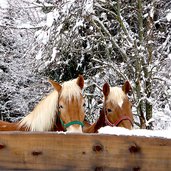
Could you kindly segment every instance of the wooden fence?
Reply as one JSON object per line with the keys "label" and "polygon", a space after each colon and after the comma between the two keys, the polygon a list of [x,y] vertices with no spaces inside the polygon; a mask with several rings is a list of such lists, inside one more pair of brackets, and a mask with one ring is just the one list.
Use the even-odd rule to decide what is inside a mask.
{"label": "wooden fence", "polygon": [[26,132],[0,132],[0,170],[51,170],[74,171],[104,171],[153,171],[171,171],[171,139],[153,138],[130,136],[123,136],[92,134],[60,134],[53,132],[45,132],[41,133],[37,132],[32,133]]}

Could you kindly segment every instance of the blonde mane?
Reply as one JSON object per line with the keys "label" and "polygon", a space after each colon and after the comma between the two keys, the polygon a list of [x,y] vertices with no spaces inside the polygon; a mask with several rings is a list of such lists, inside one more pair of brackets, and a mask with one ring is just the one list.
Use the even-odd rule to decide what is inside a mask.
{"label": "blonde mane", "polygon": [[[40,101],[38,104],[31,113],[30,113],[21,120],[19,124],[19,127],[27,127],[25,128],[31,131],[48,131],[52,130],[52,126],[54,125],[56,112],[58,103],[58,97],[59,95],[57,91],[55,89],[54,91],[50,93],[47,97]],[[80,87],[77,85],[76,80],[78,79],[74,79],[63,83],[62,86],[62,90],[60,96],[67,99],[69,102],[73,96],[79,99],[81,91]]]}
{"label": "blonde mane", "polygon": [[125,98],[126,98],[126,95],[120,87],[110,87],[110,92],[108,96],[108,101],[110,101],[115,104],[117,104],[121,107]]}
{"label": "blonde mane", "polygon": [[54,90],[54,91],[50,93],[47,97],[40,101],[38,104],[31,113],[26,116],[20,121],[19,126],[21,127],[23,126],[27,128],[28,130],[33,131],[48,131],[52,129],[52,125],[54,125],[54,122],[56,113],[58,97],[58,92]]}
{"label": "blonde mane", "polygon": [[81,88],[79,86],[76,81],[78,80],[76,79],[72,80],[71,80],[63,83],[62,86],[62,90],[60,95],[61,97],[62,98],[67,100],[70,101],[72,100],[72,96],[73,97],[79,100],[81,96],[80,97],[81,92]]}

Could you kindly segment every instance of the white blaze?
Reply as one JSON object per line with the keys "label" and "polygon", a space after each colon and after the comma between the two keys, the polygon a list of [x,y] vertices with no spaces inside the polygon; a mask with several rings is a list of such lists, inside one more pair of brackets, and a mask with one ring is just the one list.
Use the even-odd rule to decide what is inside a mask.
{"label": "white blaze", "polygon": [[108,100],[112,101],[112,103],[118,104],[121,108],[122,106],[122,105],[126,96],[122,89],[118,87],[111,87],[110,90],[110,92],[108,96]]}

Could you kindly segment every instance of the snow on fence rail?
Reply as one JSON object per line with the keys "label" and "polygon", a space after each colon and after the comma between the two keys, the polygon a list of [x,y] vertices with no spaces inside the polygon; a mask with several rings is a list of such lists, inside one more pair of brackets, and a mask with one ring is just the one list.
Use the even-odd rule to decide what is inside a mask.
{"label": "snow on fence rail", "polygon": [[122,171],[160,171],[171,170],[171,139],[155,137],[133,136],[99,134],[64,134],[53,132],[0,132],[0,170],[48,170],[61,170],[78,171],[82,170],[95,171],[101,170]]}

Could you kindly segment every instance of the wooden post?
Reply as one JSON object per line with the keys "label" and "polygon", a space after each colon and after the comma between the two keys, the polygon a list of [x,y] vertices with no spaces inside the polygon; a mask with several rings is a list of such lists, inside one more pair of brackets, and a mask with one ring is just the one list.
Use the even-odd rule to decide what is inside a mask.
{"label": "wooden post", "polygon": [[78,171],[82,170],[93,171],[101,170],[118,171],[162,171],[171,170],[171,139],[153,138],[130,136],[123,136],[92,134],[60,134],[53,132],[46,132],[42,133],[38,132],[0,132],[0,170],[20,170],[49,170]]}

